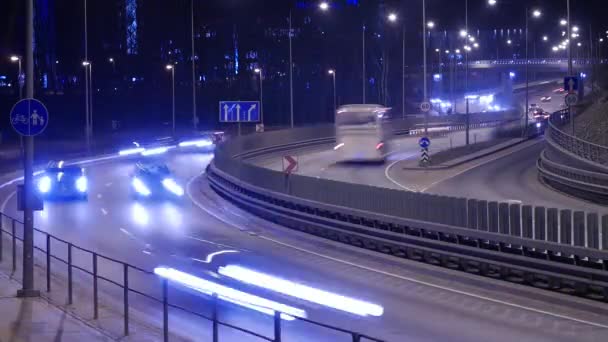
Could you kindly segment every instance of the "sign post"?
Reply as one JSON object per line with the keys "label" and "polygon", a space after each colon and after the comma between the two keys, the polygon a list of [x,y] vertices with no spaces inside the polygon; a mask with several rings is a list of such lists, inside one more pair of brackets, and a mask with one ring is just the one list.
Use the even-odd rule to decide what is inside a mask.
{"label": "sign post", "polygon": [[576,76],[566,76],[564,79],[564,90],[568,92],[565,98],[565,102],[568,107],[568,112],[570,120],[572,135],[575,136],[575,132],[574,115],[572,108],[578,101],[578,97],[576,93],[578,92],[579,88],[579,78]]}
{"label": "sign post", "polygon": [[430,147],[431,143],[430,139],[425,136],[419,139],[419,145],[421,148],[421,158],[420,162],[421,166],[426,167],[427,167],[430,162],[430,156],[429,158],[428,148]]}
{"label": "sign post", "polygon": [[[26,102],[20,105],[21,101],[12,109],[20,112],[11,113],[11,123],[16,130],[21,133],[27,131],[28,135],[25,135],[24,162],[24,187],[25,197],[23,243],[23,272],[22,287],[17,294],[20,297],[39,297],[39,291],[34,289],[34,245],[33,241],[34,229],[34,218],[32,206],[33,200],[33,163],[34,143],[33,136],[42,132],[48,123],[48,114],[45,107],[42,111],[38,111],[37,101],[33,100],[34,94],[33,76],[34,72],[33,47],[34,41],[34,26],[33,22],[34,12],[33,0],[27,0],[26,5],[26,40],[25,44],[26,52],[26,98]],[[25,123],[21,120],[23,116],[27,119]],[[15,122],[14,118],[19,117],[19,121]],[[23,109],[27,109],[27,112],[22,112]],[[36,109],[35,114],[32,109]]]}

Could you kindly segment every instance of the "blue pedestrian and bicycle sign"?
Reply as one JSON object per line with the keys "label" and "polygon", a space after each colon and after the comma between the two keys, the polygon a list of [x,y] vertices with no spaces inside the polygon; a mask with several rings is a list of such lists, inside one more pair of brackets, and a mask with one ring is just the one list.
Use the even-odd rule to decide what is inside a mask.
{"label": "blue pedestrian and bicycle sign", "polygon": [[429,138],[427,137],[423,137],[419,139],[419,146],[424,149],[427,149],[431,144],[431,142]]}
{"label": "blue pedestrian and bicycle sign", "polygon": [[11,125],[17,133],[23,136],[34,136],[43,132],[46,128],[48,124],[49,113],[43,103],[35,99],[23,99],[16,103],[11,110],[10,117]]}
{"label": "blue pedestrian and bicycle sign", "polygon": [[219,101],[219,122],[260,122],[260,101]]}

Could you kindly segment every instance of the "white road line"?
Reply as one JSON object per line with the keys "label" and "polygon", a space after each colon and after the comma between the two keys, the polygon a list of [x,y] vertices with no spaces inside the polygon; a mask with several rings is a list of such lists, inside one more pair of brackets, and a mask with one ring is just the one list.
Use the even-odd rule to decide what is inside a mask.
{"label": "white road line", "polygon": [[107,187],[113,186],[111,185],[114,183],[111,182],[109,182],[104,185]]}
{"label": "white road line", "polygon": [[102,211],[103,215],[107,215],[108,213],[108,212],[105,208],[101,208],[101,213]]}
{"label": "white road line", "polygon": [[186,236],[186,238],[212,245],[222,247],[230,248],[240,250],[239,248],[233,246],[227,245],[220,243],[215,242],[208,240],[203,239],[192,236]]}
{"label": "white road line", "polygon": [[130,237],[134,237],[134,235],[127,230],[123,228],[119,228],[121,229],[119,230],[125,234]]}
{"label": "white road line", "polygon": [[149,255],[153,254],[152,253],[146,250],[143,250],[142,253]]}
{"label": "white road line", "polygon": [[406,190],[415,192],[416,190],[403,185],[398,182],[391,177],[389,173],[390,173],[390,169],[396,165],[398,163],[402,161],[412,157],[416,155],[416,153],[413,153],[404,158],[399,159],[393,162],[385,168],[385,177],[390,181],[401,188]]}
{"label": "white road line", "polygon": [[608,325],[588,321],[546,311],[522,305],[509,302],[488,297],[435,284],[405,276],[400,275],[380,270],[375,269],[333,257],[325,255],[286,243],[264,236],[259,235],[259,238],[290,248],[336,262],[342,263],[353,267],[395,278],[442,290],[478,299],[495,303],[520,309],[540,314],[584,324],[601,328],[608,329]]}

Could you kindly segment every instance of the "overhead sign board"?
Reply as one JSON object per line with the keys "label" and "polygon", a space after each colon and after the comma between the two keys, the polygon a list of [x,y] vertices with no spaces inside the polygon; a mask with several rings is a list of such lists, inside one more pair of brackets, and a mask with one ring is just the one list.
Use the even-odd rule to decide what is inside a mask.
{"label": "overhead sign board", "polygon": [[16,103],[13,107],[10,113],[10,117],[11,125],[17,133],[23,136],[34,136],[43,132],[48,125],[49,113],[43,103],[35,99],[23,99]]}
{"label": "overhead sign board", "polygon": [[219,122],[260,122],[260,105],[259,101],[219,101]]}
{"label": "overhead sign board", "polygon": [[575,76],[566,76],[564,79],[564,87],[563,89],[568,92],[573,92],[578,91],[579,87],[579,78]]}

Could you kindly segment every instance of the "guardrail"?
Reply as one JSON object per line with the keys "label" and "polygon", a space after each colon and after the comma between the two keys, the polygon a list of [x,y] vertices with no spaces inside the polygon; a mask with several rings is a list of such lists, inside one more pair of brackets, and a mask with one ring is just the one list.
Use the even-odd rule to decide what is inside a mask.
{"label": "guardrail", "polygon": [[[219,147],[207,174],[211,185],[218,193],[255,213],[290,227],[347,243],[388,253],[408,256],[403,250],[422,250],[431,255],[441,255],[487,265],[499,263],[503,268],[516,269],[533,277],[539,274],[554,280],[575,277],[557,283],[562,284],[572,281],[586,289],[600,287],[601,299],[608,300],[608,215],[563,209],[442,196],[381,188],[296,175],[287,176],[280,172],[255,166],[243,161],[249,156],[237,139]],[[302,128],[294,130],[274,132],[264,137],[255,136],[259,152],[265,143],[281,140],[281,144],[268,144],[264,153],[283,150],[286,143],[292,148],[309,143],[315,128]],[[407,248],[403,246],[405,234],[408,238]],[[591,291],[591,297],[597,296],[597,291]],[[479,256],[470,260],[465,258],[473,255]],[[253,137],[241,137],[246,141]],[[411,236],[423,239],[411,240]]]}
{"label": "guardrail", "polygon": [[[537,167],[540,177],[549,185],[559,190],[590,201],[604,203],[608,203],[608,174],[599,170],[608,170],[608,147],[603,146],[580,139],[564,132],[561,128],[566,126],[570,121],[568,110],[562,110],[553,114],[548,121],[548,128],[546,132],[547,141],[554,154],[554,158],[562,160],[552,160],[546,150],[542,152],[537,162]],[[555,154],[562,157],[556,158]]]}
{"label": "guardrail", "polygon": [[[555,65],[564,66],[568,66],[568,58],[532,58],[527,60],[525,59],[505,59],[483,60],[470,61],[469,65],[473,67],[509,66],[524,65],[528,64],[531,65],[546,65],[550,66]],[[581,65],[604,64],[608,63],[608,60],[604,59],[582,59],[573,59],[572,61],[574,65]]]}
{"label": "guardrail", "polygon": [[568,123],[569,123],[569,115],[567,110],[562,110],[552,115],[549,121],[549,127],[547,136],[549,143],[588,162],[600,167],[608,168],[608,147],[592,143],[566,133],[559,128]]}

